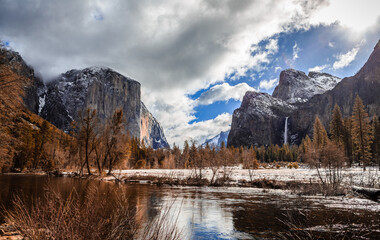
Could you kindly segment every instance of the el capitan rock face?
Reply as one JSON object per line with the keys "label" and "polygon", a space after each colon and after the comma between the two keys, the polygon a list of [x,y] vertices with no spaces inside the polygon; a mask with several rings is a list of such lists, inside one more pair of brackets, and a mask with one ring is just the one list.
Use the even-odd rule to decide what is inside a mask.
{"label": "el capitan rock face", "polygon": [[[46,85],[46,90],[39,96],[44,106],[40,106],[40,115],[61,129],[66,131],[70,130],[70,122],[78,119],[78,111],[88,108],[95,109],[102,123],[118,109],[122,108],[126,124],[126,130],[133,136],[145,141],[145,143],[153,147],[167,147],[168,145],[162,130],[158,123],[141,102],[141,98],[140,83],[124,76],[108,68],[100,67],[92,67],[79,70],[70,70]],[[162,144],[153,144],[158,141]]]}
{"label": "el capitan rock face", "polygon": [[[247,92],[243,100],[241,107],[234,111],[230,133],[228,139],[228,146],[248,146],[253,145],[284,144],[285,119],[288,117],[288,142],[291,144],[299,144],[301,140],[306,134],[312,137],[312,127],[316,115],[318,115],[327,130],[328,128],[332,110],[336,103],[340,106],[344,117],[350,116],[352,112],[352,108],[356,95],[360,96],[367,107],[368,112],[370,116],[376,115],[380,116],[380,40],[369,59],[359,72],[354,76],[342,79],[327,74],[311,72],[308,76],[305,73],[291,69],[283,71],[280,76],[279,84],[273,93],[273,96],[266,96],[266,101],[258,97],[258,93]],[[279,99],[287,104],[278,104]],[[272,111],[273,107],[278,111]]]}

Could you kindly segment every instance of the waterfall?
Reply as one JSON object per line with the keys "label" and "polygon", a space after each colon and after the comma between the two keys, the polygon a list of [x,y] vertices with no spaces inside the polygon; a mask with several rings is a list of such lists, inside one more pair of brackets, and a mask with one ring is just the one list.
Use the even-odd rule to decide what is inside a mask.
{"label": "waterfall", "polygon": [[284,137],[284,144],[287,144],[288,142],[288,117],[285,118],[285,122]]}

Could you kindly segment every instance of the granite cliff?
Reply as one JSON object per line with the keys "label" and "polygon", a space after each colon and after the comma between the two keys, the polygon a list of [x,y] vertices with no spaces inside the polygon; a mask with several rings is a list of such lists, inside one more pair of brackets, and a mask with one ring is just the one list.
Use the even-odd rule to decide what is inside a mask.
{"label": "granite cliff", "polygon": [[244,97],[240,108],[234,111],[230,133],[228,137],[228,146],[241,146],[279,144],[284,144],[285,123],[287,123],[287,135],[288,143],[293,144],[299,144],[301,140],[307,134],[312,137],[312,127],[316,114],[328,130],[332,109],[336,103],[340,106],[344,117],[351,115],[353,103],[356,95],[360,96],[366,106],[370,116],[376,115],[380,116],[380,40],[364,66],[354,76],[341,79],[325,73],[320,73],[310,72],[308,76],[303,72],[290,69],[281,72],[280,77],[279,84],[274,91],[272,96],[262,93],[247,92]]}
{"label": "granite cliff", "polygon": [[118,109],[122,108],[126,123],[126,129],[130,135],[138,138],[154,148],[169,147],[162,129],[157,121],[141,101],[141,87],[140,83],[132,79],[126,77],[116,72],[109,68],[101,67],[91,67],[80,70],[70,70],[60,76],[56,79],[46,84],[45,90],[40,93],[41,104],[39,113],[44,118],[52,123],[59,128],[66,131],[70,130],[70,123],[78,118],[78,112],[87,108],[96,109],[99,119],[103,122],[113,114]]}

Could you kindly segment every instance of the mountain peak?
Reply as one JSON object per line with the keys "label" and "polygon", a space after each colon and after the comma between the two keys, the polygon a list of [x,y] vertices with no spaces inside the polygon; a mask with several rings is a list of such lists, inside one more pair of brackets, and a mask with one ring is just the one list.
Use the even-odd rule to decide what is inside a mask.
{"label": "mountain peak", "polygon": [[221,148],[222,144],[223,141],[226,147],[227,145],[228,136],[230,131],[231,130],[226,130],[228,131],[222,131],[217,135],[212,138],[208,139],[202,144],[202,147],[206,147],[206,146],[208,143],[210,148],[214,148],[218,149]]}
{"label": "mountain peak", "polygon": [[380,80],[380,78],[378,77],[380,69],[380,39],[377,44],[375,46],[373,51],[364,65],[358,72],[355,76],[356,77],[363,79],[363,80],[372,81],[375,79]]}
{"label": "mountain peak", "polygon": [[339,83],[341,79],[326,73],[317,72],[311,71],[307,76],[304,72],[292,69],[288,69],[281,72],[278,86],[275,89],[272,95],[273,97],[278,98],[289,103],[304,102],[308,100],[313,96],[317,94],[321,94],[335,87],[337,83]]}

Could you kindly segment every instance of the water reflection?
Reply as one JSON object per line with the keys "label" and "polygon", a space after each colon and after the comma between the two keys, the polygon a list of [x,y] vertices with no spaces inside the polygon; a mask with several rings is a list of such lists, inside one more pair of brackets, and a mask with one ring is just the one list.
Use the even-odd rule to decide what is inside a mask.
{"label": "water reflection", "polygon": [[[356,224],[371,224],[379,230],[380,212],[360,210],[339,210],[328,208],[314,202],[307,198],[302,198],[295,196],[287,196],[276,192],[266,193],[260,189],[179,187],[158,187],[153,185],[135,184],[121,184],[119,189],[116,184],[91,180],[84,180],[69,178],[51,178],[44,176],[4,175],[0,177],[0,203],[10,209],[12,195],[21,193],[30,199],[43,196],[43,190],[47,182],[65,197],[75,188],[82,199],[92,186],[97,186],[100,194],[114,194],[113,188],[127,195],[129,204],[134,207],[136,219],[152,219],[160,213],[161,206],[166,204],[172,206],[171,215],[175,220],[179,209],[178,222],[179,228],[183,229],[186,239],[244,239],[275,238],[276,234],[287,229],[281,221],[286,220],[285,214],[291,210],[302,209],[312,220],[309,227],[326,224],[326,219],[333,218],[335,222],[343,224],[350,222]],[[374,235],[374,239],[380,236]]]}

